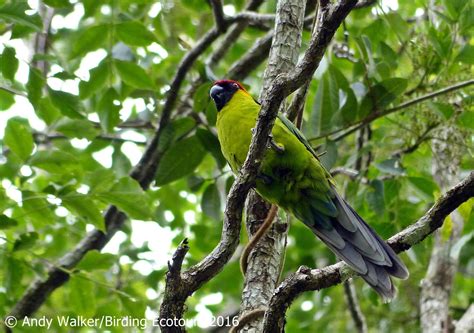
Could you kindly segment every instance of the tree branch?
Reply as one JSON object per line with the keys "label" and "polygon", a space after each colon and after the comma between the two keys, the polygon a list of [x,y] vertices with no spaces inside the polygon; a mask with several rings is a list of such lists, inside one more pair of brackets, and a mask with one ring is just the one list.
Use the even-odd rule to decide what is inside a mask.
{"label": "tree branch", "polygon": [[[67,140],[71,139],[68,136],[60,134],[49,134],[37,132],[33,133],[33,137],[36,144],[47,144],[55,140]],[[117,136],[109,135],[98,135],[93,139],[98,139],[103,140],[122,143],[129,142],[138,145],[142,146],[147,143],[144,141],[140,141],[122,138]]]}
{"label": "tree branch", "polygon": [[472,79],[449,86],[428,94],[418,97],[406,102],[400,104],[392,108],[387,109],[373,112],[363,119],[350,124],[343,128],[338,129],[320,136],[314,139],[325,137],[334,134],[341,132],[350,127],[347,131],[339,135],[331,140],[338,141],[347,136],[351,134],[362,127],[374,121],[375,120],[390,114],[407,108],[411,106],[419,103],[450,92],[461,89],[474,84],[474,79]]}
{"label": "tree branch", "polygon": [[250,18],[241,21],[238,17],[246,14],[253,13],[252,11],[256,10],[261,4],[264,0],[249,0],[245,7],[245,11],[241,13],[237,14],[235,18],[236,24],[231,27],[223,38],[219,46],[214,50],[206,61],[209,66],[214,67],[224,58],[225,54],[229,51],[231,46],[235,43],[238,38],[248,25]]}
{"label": "tree branch", "polygon": [[[209,57],[205,60],[206,68],[211,74],[214,67],[215,68],[225,56],[235,42],[248,25],[247,20],[240,20],[239,17],[242,13],[238,13],[234,18],[236,23],[231,26],[223,37],[220,43],[215,50],[212,51]],[[177,113],[182,114],[192,108],[191,101],[196,89],[205,82],[205,78],[199,76],[189,87],[181,100],[181,104],[178,108]],[[256,10],[264,0],[249,0],[245,7],[244,12],[247,13],[250,11]]]}
{"label": "tree branch", "polygon": [[265,36],[257,40],[249,51],[237,62],[232,65],[227,73],[228,77],[235,80],[241,80],[246,77],[262,62],[267,58],[271,46],[272,40],[274,34],[273,30],[268,32]]}
{"label": "tree branch", "polygon": [[455,333],[467,333],[471,332],[472,333],[472,327],[474,327],[474,304],[471,304],[460,319],[456,322],[455,327]]}
{"label": "tree branch", "polygon": [[222,1],[220,0],[210,0],[211,5],[213,12],[214,17],[216,24],[217,29],[222,33],[224,33],[227,29],[228,25],[228,21],[226,21],[223,10]]}
{"label": "tree branch", "polygon": [[[284,280],[276,290],[269,305],[268,310],[265,315],[264,333],[273,333],[282,331],[285,313],[292,301],[302,293],[306,291],[317,290],[331,287],[344,281],[355,274],[345,263],[340,262],[320,269],[310,269],[306,267],[302,267],[296,272],[292,274]],[[408,249],[422,241],[440,227],[441,227],[445,218],[454,210],[469,199],[474,196],[474,172],[471,172],[469,176],[450,190],[440,197],[427,213],[416,222],[390,238],[387,242],[397,253],[404,251]]]}
{"label": "tree branch", "polygon": [[[227,73],[227,77],[236,80],[242,80],[246,77],[267,58],[272,44],[272,40],[274,35],[274,30],[270,30],[266,35],[257,40],[249,51],[243,56],[237,62],[232,65]],[[304,25],[308,27],[314,19],[314,15],[308,15],[304,21]],[[264,14],[258,14],[261,15],[266,15]],[[238,13],[237,17],[240,15]]]}
{"label": "tree branch", "polygon": [[367,333],[367,326],[365,318],[360,308],[355,288],[352,280],[348,279],[343,283],[346,300],[348,304],[348,307],[358,333]]}
{"label": "tree branch", "polygon": [[373,5],[378,1],[376,0],[362,0],[357,3],[354,9],[359,9],[369,7]]}

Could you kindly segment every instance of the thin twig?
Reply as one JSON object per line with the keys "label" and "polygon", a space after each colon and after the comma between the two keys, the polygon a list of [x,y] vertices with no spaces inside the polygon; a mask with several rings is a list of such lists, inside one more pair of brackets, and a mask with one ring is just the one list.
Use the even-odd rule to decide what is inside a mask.
{"label": "thin twig", "polygon": [[[35,143],[40,144],[46,144],[50,142],[51,141],[58,140],[71,139],[68,136],[60,134],[53,134],[37,133],[33,133],[33,135]],[[120,137],[109,135],[98,135],[93,139],[107,140],[105,141],[119,142],[123,143],[128,142],[133,143],[137,145],[144,145],[147,143],[144,141],[140,141],[122,138]]]}
{"label": "thin twig", "polygon": [[27,97],[27,95],[26,94],[22,92],[17,90],[10,87],[2,86],[0,86],[0,90],[6,91],[7,92],[13,95],[19,95],[17,96]]}
{"label": "thin twig", "polygon": [[348,279],[343,283],[345,295],[348,306],[350,313],[358,332],[361,333],[367,333],[367,326],[366,322],[365,317],[362,312],[360,306],[352,279]]}
{"label": "thin twig", "polygon": [[392,157],[395,157],[407,154],[409,154],[415,151],[419,148],[421,144],[429,140],[430,139],[428,135],[431,131],[439,125],[439,123],[433,123],[424,130],[423,132],[416,140],[413,144],[405,148],[395,151],[392,155]]}
{"label": "thin twig", "polygon": [[271,45],[274,32],[270,30],[265,36],[257,40],[248,52],[243,56],[237,62],[232,65],[227,73],[227,76],[232,79],[241,80],[246,77],[262,62],[267,58]]}
{"label": "thin twig", "polygon": [[344,128],[341,128],[330,132],[313,139],[316,139],[332,135],[340,132],[350,127],[350,129],[332,139],[333,141],[337,141],[351,134],[362,127],[369,123],[373,122],[375,120],[390,114],[407,108],[411,106],[444,94],[467,87],[474,84],[474,79],[462,82],[444,88],[428,94],[418,97],[406,102],[400,104],[392,108],[374,112],[370,114],[365,118],[348,125]]}

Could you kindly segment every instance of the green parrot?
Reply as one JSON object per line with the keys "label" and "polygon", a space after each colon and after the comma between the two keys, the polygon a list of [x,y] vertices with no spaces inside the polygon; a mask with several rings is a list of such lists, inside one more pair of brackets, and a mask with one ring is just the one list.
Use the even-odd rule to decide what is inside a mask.
{"label": "green parrot", "polygon": [[[395,294],[395,288],[389,276],[405,279],[409,276],[407,268],[394,252],[336,191],[334,180],[318,159],[317,155],[303,135],[286,117],[279,115],[273,127],[269,150],[265,154],[255,186],[257,191],[263,198],[289,212],[299,219],[339,257],[343,260],[386,300],[392,299]],[[216,125],[222,152],[233,172],[237,175],[245,160],[248,152],[254,127],[261,107],[238,81],[222,80],[215,82],[210,90],[210,95],[218,110]]]}

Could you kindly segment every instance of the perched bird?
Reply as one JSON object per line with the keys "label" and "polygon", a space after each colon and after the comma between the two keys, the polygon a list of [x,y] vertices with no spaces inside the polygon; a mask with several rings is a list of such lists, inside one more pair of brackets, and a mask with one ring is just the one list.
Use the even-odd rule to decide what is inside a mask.
{"label": "perched bird", "polygon": [[[260,172],[256,180],[256,190],[264,199],[290,212],[300,220],[336,254],[339,258],[343,260],[386,300],[393,298],[396,291],[389,275],[404,279],[408,277],[408,269],[394,252],[336,191],[334,180],[318,159],[317,155],[303,135],[288,119],[280,115],[276,120],[270,140],[269,150],[265,154],[261,164]],[[246,159],[260,106],[238,81],[221,80],[215,82],[210,91],[210,96],[214,101],[218,111],[216,125],[222,153],[236,175]]]}

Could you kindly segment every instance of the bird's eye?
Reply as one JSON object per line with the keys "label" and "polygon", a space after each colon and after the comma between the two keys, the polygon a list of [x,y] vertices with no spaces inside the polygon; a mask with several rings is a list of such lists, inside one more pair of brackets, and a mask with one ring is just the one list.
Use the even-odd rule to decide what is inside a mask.
{"label": "bird's eye", "polygon": [[239,85],[236,83],[234,83],[232,84],[233,88],[239,89]]}

